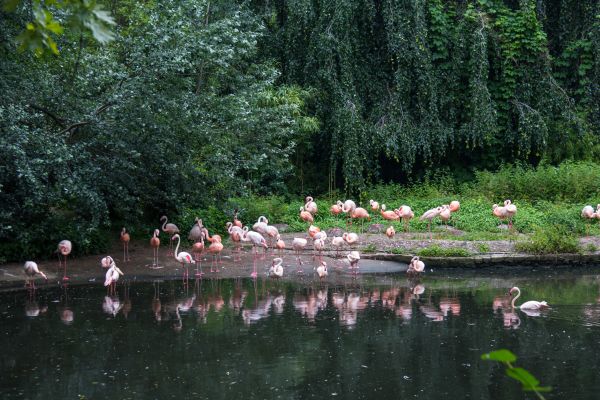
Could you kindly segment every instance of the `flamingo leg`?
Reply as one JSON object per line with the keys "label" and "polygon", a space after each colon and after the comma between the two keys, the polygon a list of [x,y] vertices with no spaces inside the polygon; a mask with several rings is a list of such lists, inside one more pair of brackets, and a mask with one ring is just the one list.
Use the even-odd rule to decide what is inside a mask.
{"label": "flamingo leg", "polygon": [[63,281],[68,281],[70,279],[67,275],[67,257],[65,254],[64,265],[64,270]]}

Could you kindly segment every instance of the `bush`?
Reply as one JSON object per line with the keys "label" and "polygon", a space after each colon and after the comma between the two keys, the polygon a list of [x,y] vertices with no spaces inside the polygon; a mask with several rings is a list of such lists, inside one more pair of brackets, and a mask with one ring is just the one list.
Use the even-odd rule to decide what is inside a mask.
{"label": "bush", "polygon": [[536,229],[530,240],[517,243],[515,249],[521,252],[535,254],[577,253],[581,251],[577,238],[574,234],[563,226],[559,225],[553,225],[552,227],[543,229],[539,228]]}
{"label": "bush", "polygon": [[445,248],[435,245],[433,245],[426,248],[420,249],[415,253],[419,256],[428,257],[469,257],[472,255],[467,249],[463,248]]}

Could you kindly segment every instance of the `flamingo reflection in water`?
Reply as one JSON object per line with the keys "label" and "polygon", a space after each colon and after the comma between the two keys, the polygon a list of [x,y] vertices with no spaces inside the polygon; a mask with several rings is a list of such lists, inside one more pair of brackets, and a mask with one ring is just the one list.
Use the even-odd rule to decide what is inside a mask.
{"label": "flamingo reflection in water", "polygon": [[115,318],[118,313],[123,307],[123,305],[117,295],[109,296],[108,295],[103,298],[102,308],[105,313],[111,315]]}

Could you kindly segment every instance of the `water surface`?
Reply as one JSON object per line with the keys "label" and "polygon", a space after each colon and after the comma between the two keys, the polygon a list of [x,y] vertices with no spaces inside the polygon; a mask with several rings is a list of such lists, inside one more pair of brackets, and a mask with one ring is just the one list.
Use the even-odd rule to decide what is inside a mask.
{"label": "water surface", "polygon": [[[554,389],[546,398],[596,399],[600,388],[600,294],[595,271],[579,272],[542,270],[525,274],[510,272],[432,273],[417,281],[408,281],[403,275],[360,279],[344,286],[277,282],[266,280],[203,280],[184,286],[181,281],[120,284],[117,296],[108,296],[101,285],[39,290],[33,295],[24,291],[0,294],[0,396],[4,399],[48,399],[71,398],[106,399],[195,399],[262,398],[425,399],[454,398],[491,399],[535,398],[525,393],[493,363],[479,360],[482,353],[506,347],[518,355],[518,363]],[[547,300],[553,308],[537,316],[511,310],[506,303],[506,291],[515,283],[523,290],[522,300]]]}

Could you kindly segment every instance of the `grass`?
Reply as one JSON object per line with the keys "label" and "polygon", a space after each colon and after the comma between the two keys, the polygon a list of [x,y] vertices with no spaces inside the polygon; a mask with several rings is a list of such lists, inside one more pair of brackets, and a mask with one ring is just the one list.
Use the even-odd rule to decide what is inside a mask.
{"label": "grass", "polygon": [[462,248],[446,248],[434,245],[428,247],[417,250],[416,254],[419,256],[428,257],[469,257],[473,254],[466,249]]}
{"label": "grass", "polygon": [[477,246],[478,252],[481,253],[486,253],[490,252],[490,247],[488,244],[484,243],[479,243]]}
{"label": "grass", "polygon": [[366,253],[373,253],[377,251],[377,248],[375,244],[372,243],[365,246],[361,249],[361,252]]}
{"label": "grass", "polygon": [[597,251],[598,251],[598,247],[594,244],[592,243],[588,243],[585,248],[585,251],[588,252],[593,253]]}
{"label": "grass", "polygon": [[582,250],[579,244],[576,236],[559,225],[555,225],[554,229],[546,229],[538,228],[530,238],[529,240],[519,242],[515,245],[515,249],[521,252],[533,254],[548,254],[571,253],[580,253]]}

